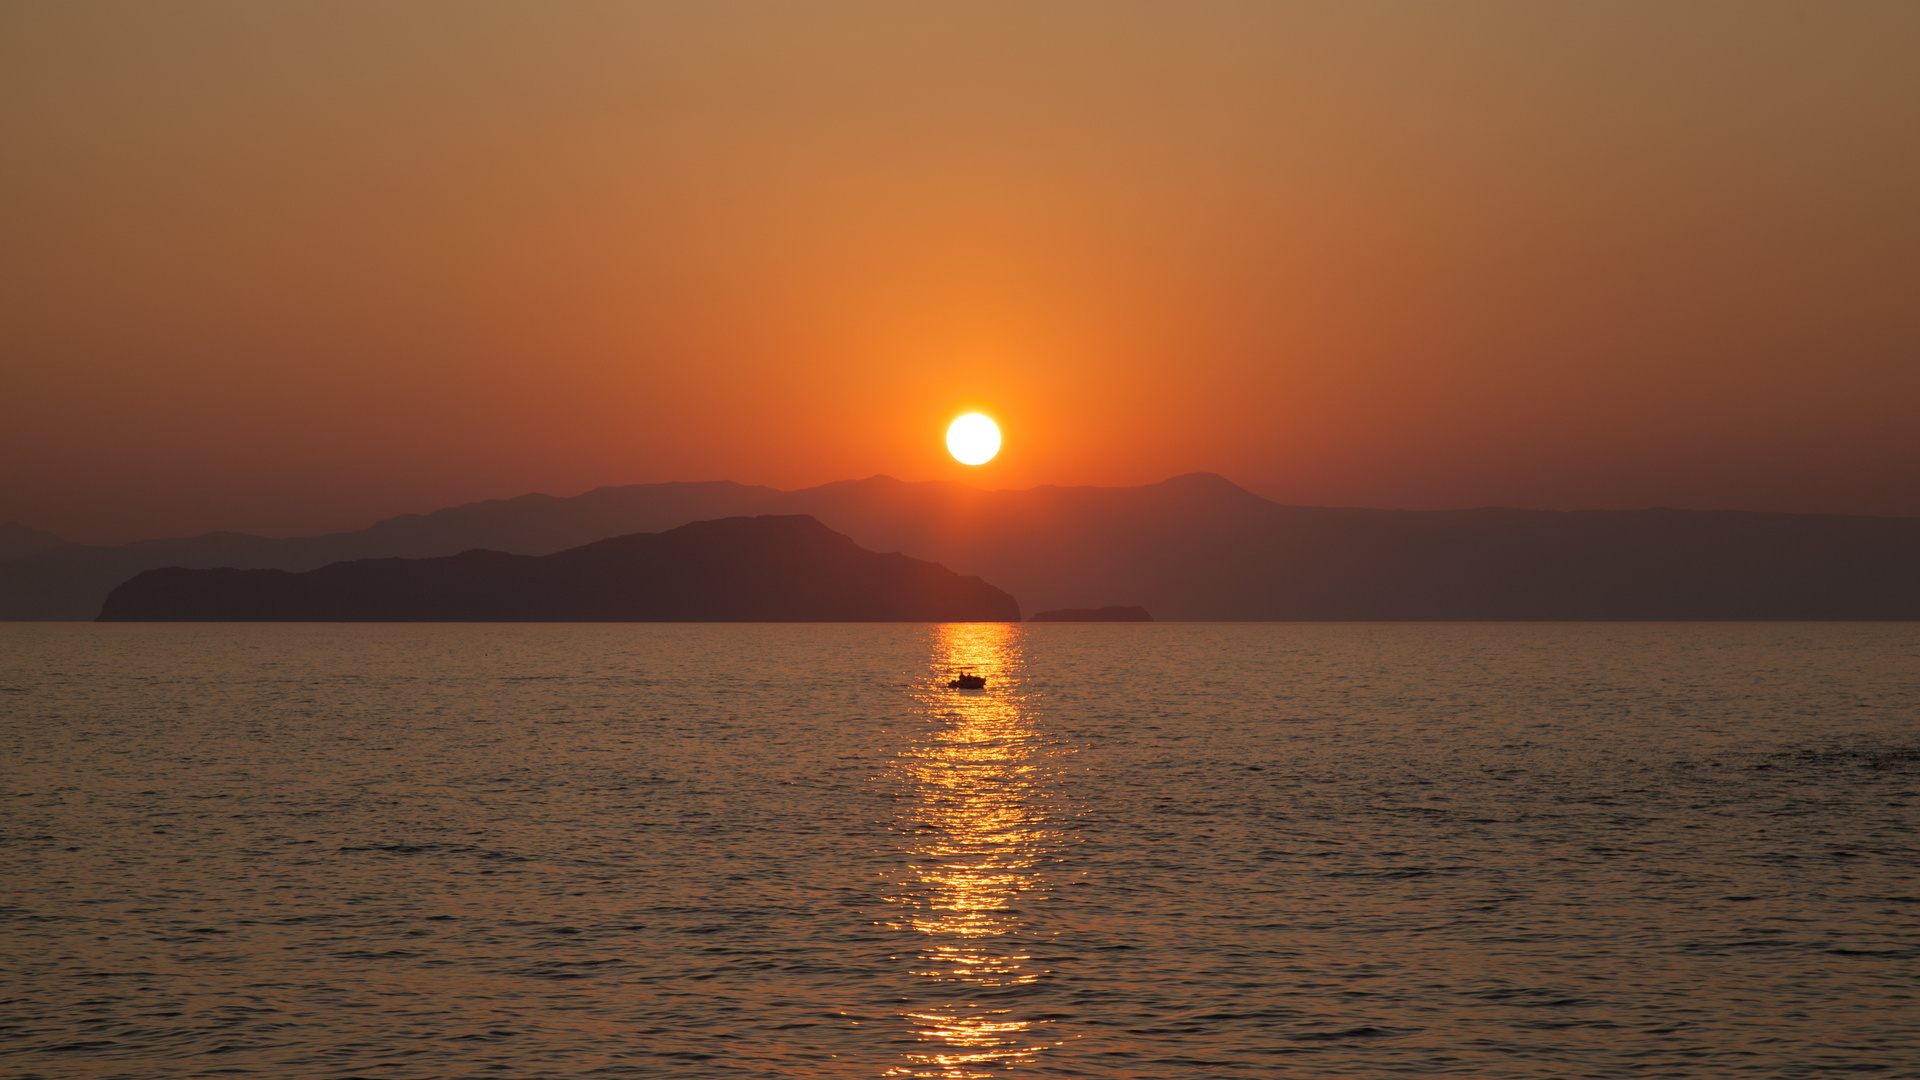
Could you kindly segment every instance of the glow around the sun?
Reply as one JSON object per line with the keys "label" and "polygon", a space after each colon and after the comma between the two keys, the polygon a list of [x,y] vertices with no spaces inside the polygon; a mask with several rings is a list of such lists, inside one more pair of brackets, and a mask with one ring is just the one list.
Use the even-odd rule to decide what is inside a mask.
{"label": "glow around the sun", "polygon": [[954,421],[948,430],[946,438],[948,448],[953,457],[964,464],[979,465],[990,461],[997,453],[1001,444],[1001,435],[993,421],[984,415],[975,413],[962,416]]}

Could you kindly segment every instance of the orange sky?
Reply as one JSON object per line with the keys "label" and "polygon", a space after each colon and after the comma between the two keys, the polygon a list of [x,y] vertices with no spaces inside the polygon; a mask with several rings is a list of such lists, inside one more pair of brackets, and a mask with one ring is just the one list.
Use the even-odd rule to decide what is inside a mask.
{"label": "orange sky", "polygon": [[[1282,502],[1381,506],[1732,507],[1920,515],[1920,3],[1127,4],[1122,2],[742,5],[684,4],[7,4],[0,21],[0,515],[96,542],[228,527],[277,535],[361,526],[380,516],[535,490],[569,494],[606,483],[721,478],[791,487],[879,473],[1000,485],[1141,483],[1208,469]],[[970,471],[944,455],[945,421],[974,406],[1000,420],[1007,446],[995,464]]]}

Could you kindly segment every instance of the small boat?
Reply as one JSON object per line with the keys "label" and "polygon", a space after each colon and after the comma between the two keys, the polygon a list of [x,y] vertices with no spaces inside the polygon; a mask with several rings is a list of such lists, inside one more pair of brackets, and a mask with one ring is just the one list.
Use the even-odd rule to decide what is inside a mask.
{"label": "small boat", "polygon": [[976,690],[985,688],[986,682],[984,677],[973,673],[971,668],[959,670],[954,679],[950,680],[947,685],[952,689],[961,689]]}

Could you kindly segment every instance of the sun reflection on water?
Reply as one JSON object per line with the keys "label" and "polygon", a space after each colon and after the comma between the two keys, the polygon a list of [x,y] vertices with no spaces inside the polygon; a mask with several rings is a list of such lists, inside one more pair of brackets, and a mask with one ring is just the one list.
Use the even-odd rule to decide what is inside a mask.
{"label": "sun reflection on water", "polygon": [[[1045,1048],[1034,1021],[1021,1018],[1027,988],[1045,975],[1026,948],[1036,937],[1028,909],[1047,889],[1038,869],[1059,848],[1061,833],[1050,799],[1051,767],[1047,742],[1022,709],[1019,626],[1008,624],[945,624],[933,628],[932,671],[918,693],[921,729],[897,757],[895,778],[903,793],[894,828],[907,839],[908,873],[893,901],[903,912],[896,925],[926,935],[912,971],[930,981],[907,1018],[917,1031],[921,1046],[887,1075],[953,1078],[984,1077],[1036,1056]],[[988,679],[982,692],[947,689],[952,672],[969,668]]]}

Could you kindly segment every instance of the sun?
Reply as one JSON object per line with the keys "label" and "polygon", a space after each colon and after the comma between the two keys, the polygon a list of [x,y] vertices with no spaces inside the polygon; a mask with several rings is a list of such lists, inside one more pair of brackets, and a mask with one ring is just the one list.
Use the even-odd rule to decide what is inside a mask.
{"label": "sun", "polygon": [[949,427],[946,438],[948,448],[953,457],[964,464],[973,465],[983,464],[994,458],[1001,446],[1001,435],[993,421],[984,415],[972,413],[957,418]]}

